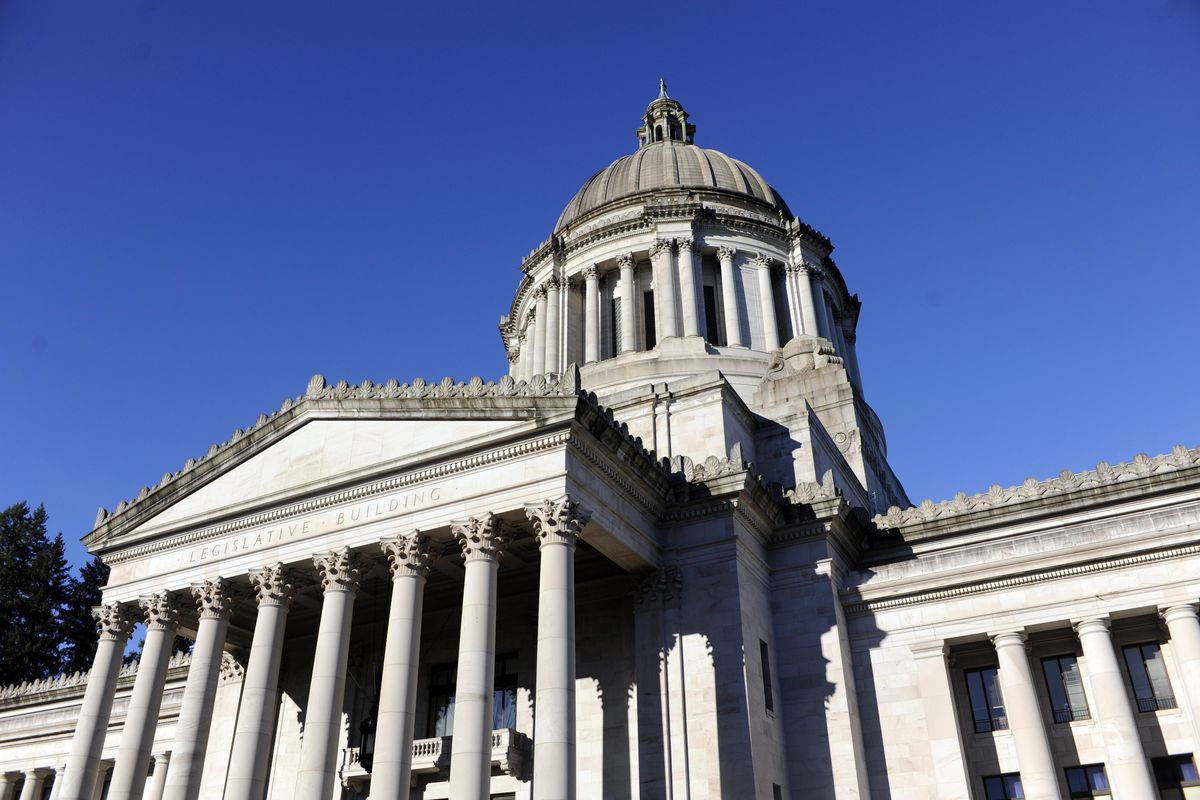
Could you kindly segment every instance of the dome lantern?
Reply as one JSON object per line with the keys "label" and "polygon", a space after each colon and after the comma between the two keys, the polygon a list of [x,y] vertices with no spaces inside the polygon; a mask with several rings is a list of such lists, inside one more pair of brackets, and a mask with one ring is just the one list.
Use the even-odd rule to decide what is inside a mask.
{"label": "dome lantern", "polygon": [[688,115],[679,102],[668,95],[666,88],[665,79],[660,78],[660,89],[658,97],[649,105],[643,119],[643,127],[636,132],[641,148],[657,142],[672,141],[693,144],[696,126],[687,122]]}

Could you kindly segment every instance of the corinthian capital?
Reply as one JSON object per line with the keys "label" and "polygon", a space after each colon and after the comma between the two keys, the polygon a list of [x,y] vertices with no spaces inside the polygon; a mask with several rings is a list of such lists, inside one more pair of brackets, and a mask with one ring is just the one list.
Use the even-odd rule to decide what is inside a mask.
{"label": "corinthian capital", "polygon": [[752,260],[752,262],[758,269],[769,269],[773,260],[761,254],[757,254]]}
{"label": "corinthian capital", "polygon": [[134,620],[132,609],[122,604],[116,603],[110,603],[97,606],[92,609],[92,615],[96,621],[99,634],[101,640],[116,641],[123,641],[128,638],[132,628]]}
{"label": "corinthian capital", "polygon": [[547,284],[543,283],[538,286],[534,291],[534,296],[535,300],[540,300],[546,297],[547,293]]}
{"label": "corinthian capital", "polygon": [[503,547],[508,541],[500,521],[495,518],[493,514],[489,513],[479,517],[471,517],[466,520],[452,523],[452,532],[455,538],[459,540],[462,550],[462,556],[465,561],[482,560],[497,560],[501,554]]}
{"label": "corinthian capital", "polygon": [[672,249],[672,244],[671,240],[663,239],[656,239],[651,246],[649,252],[651,258],[654,258],[664,252],[670,253]]}
{"label": "corinthian capital", "polygon": [[143,612],[145,624],[148,631],[158,630],[173,631],[179,623],[180,607],[177,598],[171,592],[160,592],[138,599]]}
{"label": "corinthian capital", "polygon": [[290,605],[294,590],[291,571],[280,562],[249,572],[250,579],[256,594],[256,600],[259,605]]}
{"label": "corinthian capital", "polygon": [[685,251],[689,251],[692,250],[694,242],[691,237],[685,237],[674,240],[681,254]]}
{"label": "corinthian capital", "polygon": [[547,499],[537,503],[526,504],[525,509],[528,519],[533,523],[535,534],[540,547],[550,544],[566,544],[574,547],[578,535],[590,518],[590,513],[582,509],[577,503],[565,495],[557,499]]}
{"label": "corinthian capital", "polygon": [[634,263],[632,254],[626,253],[617,257],[616,261],[619,268],[623,269],[632,268]]}
{"label": "corinthian capital", "polygon": [[343,547],[313,556],[313,563],[318,572],[324,591],[342,591],[357,592],[363,565],[358,555]]}
{"label": "corinthian capital", "polygon": [[381,541],[381,547],[388,559],[393,578],[408,576],[423,578],[427,576],[433,556],[430,538],[416,529],[410,535],[393,537]]}
{"label": "corinthian capital", "polygon": [[586,281],[592,281],[597,279],[598,275],[597,265],[591,264],[583,269],[583,276]]}
{"label": "corinthian capital", "polygon": [[201,619],[210,618],[228,618],[232,609],[232,599],[229,593],[229,586],[227,581],[220,578],[192,584],[191,590],[197,606],[197,610]]}
{"label": "corinthian capital", "polygon": [[731,247],[723,246],[718,248],[717,253],[718,259],[721,261],[731,261],[736,253],[736,249]]}

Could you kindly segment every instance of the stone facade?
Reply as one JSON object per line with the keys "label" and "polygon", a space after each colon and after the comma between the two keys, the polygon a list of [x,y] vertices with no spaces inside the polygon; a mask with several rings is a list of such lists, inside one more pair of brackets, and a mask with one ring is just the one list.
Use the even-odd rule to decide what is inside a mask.
{"label": "stone facade", "polygon": [[[549,239],[526,257],[511,309],[499,324],[510,372],[498,380],[334,383],[316,375],[303,392],[98,517],[85,543],[112,567],[97,618],[103,632],[92,672],[0,690],[0,800],[139,798],[270,800],[497,798],[577,799],[1118,797],[1122,800],[1190,796],[1200,735],[1200,451],[1190,449],[914,507],[888,464],[882,424],[865,400],[855,351],[858,310],[825,237],[795,216],[754,169],[695,143],[696,126],[663,87],[638,128],[638,151],[596,174],[568,205]],[[140,664],[120,665],[134,619],[148,625]],[[176,631],[196,641],[190,655],[169,653]]]}

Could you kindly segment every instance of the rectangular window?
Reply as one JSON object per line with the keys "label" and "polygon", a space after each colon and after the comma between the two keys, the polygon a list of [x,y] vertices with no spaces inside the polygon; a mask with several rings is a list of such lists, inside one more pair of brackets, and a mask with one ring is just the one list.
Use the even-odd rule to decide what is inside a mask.
{"label": "rectangular window", "polygon": [[766,710],[770,712],[774,711],[772,685],[770,669],[768,644],[760,639],[760,655],[765,705]]}
{"label": "rectangular window", "polygon": [[611,348],[610,355],[616,357],[621,351],[621,305],[619,297],[613,297],[610,302],[610,317],[611,321],[610,338],[610,344]]}
{"label": "rectangular window", "polygon": [[[430,737],[453,736],[456,679],[457,675],[456,664],[433,665],[430,672],[429,695],[429,714],[426,733]],[[517,662],[515,654],[497,655],[495,667],[492,730],[516,727]]]}
{"label": "rectangular window", "polygon": [[1044,674],[1056,723],[1090,719],[1090,714],[1078,668],[1077,659],[1073,654],[1042,659]]}
{"label": "rectangular window", "polygon": [[1153,642],[1124,646],[1123,651],[1125,660],[1133,687],[1139,711],[1150,712],[1162,709],[1175,709],[1177,705],[1165,669],[1159,645]]}
{"label": "rectangular window", "polygon": [[781,786],[777,784],[772,785],[773,796],[773,800],[782,800],[783,796]]}
{"label": "rectangular window", "polygon": [[645,349],[648,350],[653,349],[656,343],[655,316],[654,307],[654,296],[652,291],[643,293],[643,309],[645,340],[646,344]]}
{"label": "rectangular window", "polygon": [[1070,798],[1111,798],[1111,791],[1103,764],[1094,764],[1065,768],[1067,783]]}
{"label": "rectangular window", "polygon": [[1192,754],[1185,754],[1152,759],[1152,764],[1157,784],[1162,800],[1193,800],[1200,797],[1200,780]]}
{"label": "rectangular window", "polygon": [[716,297],[716,287],[711,285],[704,285],[703,290],[704,314],[706,329],[706,341],[716,347],[724,344],[724,337],[720,336],[717,312]]}
{"label": "rectangular window", "polygon": [[1008,725],[999,685],[996,666],[982,668],[965,671],[975,732],[979,733],[1007,729]]}
{"label": "rectangular window", "polygon": [[984,777],[983,780],[986,800],[1023,800],[1025,796],[1021,784],[1019,773],[1010,773],[994,776]]}

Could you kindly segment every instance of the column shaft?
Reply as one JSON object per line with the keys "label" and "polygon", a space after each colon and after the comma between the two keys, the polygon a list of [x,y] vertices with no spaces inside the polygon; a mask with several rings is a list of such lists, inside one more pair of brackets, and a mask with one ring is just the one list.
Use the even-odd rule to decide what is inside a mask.
{"label": "column shaft", "polygon": [[337,749],[343,705],[353,610],[359,572],[356,560],[347,548],[314,558],[314,563],[321,575],[324,591],[305,718],[305,726],[294,798],[298,800],[331,800],[335,789],[338,754]]}
{"label": "column shaft", "polygon": [[674,254],[672,243],[667,240],[657,240],[651,250],[651,256],[654,267],[654,279],[655,285],[654,298],[656,317],[656,331],[658,340],[679,335],[676,307],[675,275]]}
{"label": "column shaft", "polygon": [[18,779],[17,777],[4,773],[0,773],[0,800],[13,800],[13,797]]}
{"label": "column shaft", "polygon": [[490,515],[453,524],[452,529],[462,544],[465,561],[465,569],[455,701],[455,712],[450,771],[450,796],[456,800],[485,800],[490,796],[491,752],[495,657],[495,632],[498,558],[503,541],[499,531],[499,523]]}
{"label": "column shaft", "polygon": [[585,277],[585,363],[591,363],[600,359],[600,305],[598,276],[596,268],[593,266],[586,269],[584,273]]}
{"label": "column shaft", "polygon": [[560,346],[562,339],[562,319],[560,305],[561,301],[560,282],[553,278],[548,282],[547,301],[547,316],[545,352],[546,372],[555,373],[561,372],[562,368],[560,361]]}
{"label": "column shaft", "polygon": [[693,250],[693,243],[691,239],[679,239],[678,244],[678,272],[681,291],[682,319],[683,336],[704,336],[704,319],[700,310],[702,298],[698,288]]}
{"label": "column shaft", "polygon": [[998,660],[998,676],[1004,700],[1005,710],[1013,737],[1025,795],[1032,800],[1052,800],[1060,796],[1056,769],[1025,646],[1026,636],[1020,632],[1007,632],[992,637]]}
{"label": "column shaft", "polygon": [[930,800],[954,800],[970,796],[968,774],[963,753],[959,717],[955,710],[954,697],[947,661],[946,647],[942,641],[912,647],[921,699],[925,712],[925,740],[929,746],[934,784],[930,791]]}
{"label": "column shaft", "polygon": [[162,800],[172,758],[171,753],[167,752],[154,756],[154,763],[153,772],[142,796],[142,800]]}
{"label": "column shaft", "polygon": [[224,800],[262,800],[270,750],[274,732],[278,701],[278,682],[287,616],[292,594],[290,577],[285,567],[278,563],[250,574],[256,591],[258,608],[249,658],[245,674],[226,781]]}
{"label": "column shaft", "polygon": [[1104,619],[1092,619],[1076,623],[1075,629],[1081,643],[1091,692],[1089,698],[1094,707],[1104,742],[1110,781],[1116,798],[1152,798],[1157,796],[1156,782],[1151,773],[1142,747],[1134,713],[1111,639],[1108,620]]}
{"label": "column shaft", "polygon": [[548,315],[546,290],[543,285],[536,292],[533,340],[533,349],[532,370],[533,374],[541,374],[547,372],[546,359],[547,320]]}
{"label": "column shaft", "polygon": [[41,800],[44,781],[49,771],[41,769],[34,769],[25,772],[25,781],[20,796],[20,800]]}
{"label": "column shaft", "polygon": [[430,561],[428,539],[415,532],[409,536],[384,541],[382,545],[390,560],[392,572],[392,591],[383,660],[371,785],[371,800],[406,800],[409,796],[424,587]]}
{"label": "column shaft", "polygon": [[[229,621],[229,604],[225,581],[204,581],[192,588],[200,617],[180,713],[177,723],[170,765],[161,794],[167,800],[198,800],[223,652]],[[157,779],[159,766],[156,758],[155,775]]]}
{"label": "column shaft", "polygon": [[778,324],[776,315],[769,260],[760,256],[755,260],[757,271],[765,350],[773,350],[779,348]]}
{"label": "column shaft", "polygon": [[576,672],[574,559],[576,538],[589,516],[572,501],[565,497],[526,506],[526,513],[534,525],[541,552],[538,606],[536,697],[535,703],[533,800],[573,800],[576,796],[576,713],[575,690]]}
{"label": "column shaft", "polygon": [[814,295],[811,276],[813,271],[812,266],[801,264],[796,276],[797,291],[801,309],[802,333],[811,336],[820,336],[814,300]]}
{"label": "column shaft", "polygon": [[620,338],[619,349],[620,353],[631,352],[637,350],[636,339],[636,321],[638,317],[638,309],[632,256],[624,255],[617,260],[620,270]]}
{"label": "column shaft", "polygon": [[100,630],[100,636],[92,669],[89,676],[67,759],[64,773],[60,775],[62,787],[59,793],[61,800],[91,800],[96,788],[102,754],[124,650],[131,628],[131,617],[125,609],[114,603],[94,609]]}
{"label": "column shaft", "polygon": [[114,766],[107,800],[141,800],[146,781],[150,760],[174,637],[178,628],[178,610],[174,598],[165,592],[141,600],[146,618],[146,634]]}
{"label": "column shaft", "polygon": [[732,248],[722,247],[718,251],[721,273],[722,306],[723,306],[726,340],[728,346],[744,346],[741,331],[741,320],[737,289],[740,271],[735,271],[733,264],[733,259],[735,252]]}
{"label": "column shaft", "polygon": [[65,777],[65,765],[56,767],[50,793],[49,800],[58,800],[62,795],[63,786]]}
{"label": "column shaft", "polygon": [[793,337],[800,335],[804,332],[802,313],[799,297],[798,276],[799,268],[789,264],[785,269],[785,280],[786,298],[790,323]]}
{"label": "column shaft", "polygon": [[1196,741],[1200,744],[1200,621],[1197,616],[1197,605],[1192,603],[1169,606],[1162,610],[1162,616],[1168,626],[1171,644],[1182,677],[1185,703],[1191,717],[1196,734]]}
{"label": "column shaft", "polygon": [[103,762],[100,766],[97,776],[96,784],[92,793],[89,800],[103,800],[105,793],[105,785],[111,774],[114,765],[110,762]]}

